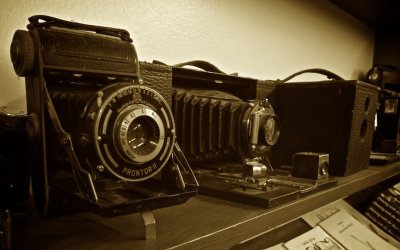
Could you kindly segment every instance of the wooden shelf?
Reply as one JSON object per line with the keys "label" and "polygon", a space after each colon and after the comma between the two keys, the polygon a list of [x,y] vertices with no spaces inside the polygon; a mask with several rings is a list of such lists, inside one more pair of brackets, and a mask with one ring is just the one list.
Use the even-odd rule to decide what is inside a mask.
{"label": "wooden shelf", "polygon": [[43,218],[35,214],[14,219],[15,226],[14,245],[15,249],[155,249],[163,249],[170,248],[177,249],[206,248],[225,249],[233,246],[242,241],[291,221],[306,213],[323,205],[345,197],[399,174],[400,170],[400,163],[394,163],[384,166],[372,166],[367,169],[347,177],[338,177],[338,185],[331,188],[283,205],[269,209],[261,208],[200,195],[194,197],[184,204],[172,207],[164,208],[154,211],[157,227],[157,239],[143,240],[144,231],[141,220],[140,214],[132,214],[118,217],[108,218],[101,217],[89,212],[72,214],[50,218]]}

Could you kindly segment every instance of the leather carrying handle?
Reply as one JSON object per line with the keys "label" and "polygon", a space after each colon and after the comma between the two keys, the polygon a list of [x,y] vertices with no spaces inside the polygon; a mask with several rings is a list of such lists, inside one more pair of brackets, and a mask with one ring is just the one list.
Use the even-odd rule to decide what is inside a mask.
{"label": "leather carrying handle", "polygon": [[80,23],[68,21],[50,16],[44,15],[35,15],[28,18],[30,24],[28,24],[28,29],[35,27],[47,27],[54,26],[66,28],[79,30],[92,31],[97,33],[111,36],[118,37],[123,41],[126,41],[132,43],[129,32],[123,29],[114,28],[102,26],[98,26]]}
{"label": "leather carrying handle", "polygon": [[[299,75],[307,73],[314,73],[324,75],[329,79],[338,80],[344,80],[343,78],[336,74],[328,70],[320,68],[313,68],[309,69],[306,69],[295,73],[282,80],[277,80],[282,83],[286,82]],[[173,65],[175,67],[193,66],[207,71],[216,73],[227,74],[216,67],[216,66],[206,61],[198,60],[193,60],[195,61],[190,61]],[[231,75],[235,75],[237,74],[233,74]]]}
{"label": "leather carrying handle", "polygon": [[192,60],[194,61],[190,61],[177,64],[173,65],[173,67],[177,67],[192,66],[206,71],[216,73],[225,74],[227,74],[219,69],[219,68],[212,64],[206,61],[200,60]]}
{"label": "leather carrying handle", "polygon": [[[299,75],[306,73],[314,73],[324,75],[329,79],[338,80],[343,80],[345,79],[336,74],[328,70],[320,68],[312,68],[310,69],[306,69],[295,73],[289,76],[282,80],[277,79],[277,81],[282,83],[286,82]],[[210,72],[216,73],[227,74],[226,73],[222,71],[214,65],[206,61],[200,60],[192,60],[194,61],[190,61],[177,64],[173,65],[173,67],[177,67],[192,66]],[[157,61],[153,61],[153,63],[163,64],[166,65],[164,63]],[[238,76],[235,72],[234,74],[230,74]]]}
{"label": "leather carrying handle", "polygon": [[343,78],[332,72],[325,69],[317,68],[310,68],[312,69],[308,69],[297,72],[289,76],[282,80],[279,80],[278,78],[278,82],[283,83],[284,83],[290,80],[299,75],[306,73],[314,73],[324,75],[329,79],[338,80],[344,80]]}

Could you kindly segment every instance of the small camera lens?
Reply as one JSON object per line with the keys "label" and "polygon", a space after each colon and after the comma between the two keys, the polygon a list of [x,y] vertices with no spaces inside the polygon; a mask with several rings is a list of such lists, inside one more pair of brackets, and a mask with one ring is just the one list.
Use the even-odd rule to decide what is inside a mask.
{"label": "small camera lens", "polygon": [[376,67],[375,67],[369,72],[368,73],[368,80],[374,83],[378,82],[379,81],[380,81],[382,74],[380,70]]}
{"label": "small camera lens", "polygon": [[264,132],[265,138],[267,144],[272,146],[272,145],[276,144],[277,141],[280,133],[279,126],[277,120],[278,119],[274,116],[270,116],[266,121],[263,127],[264,128]]}

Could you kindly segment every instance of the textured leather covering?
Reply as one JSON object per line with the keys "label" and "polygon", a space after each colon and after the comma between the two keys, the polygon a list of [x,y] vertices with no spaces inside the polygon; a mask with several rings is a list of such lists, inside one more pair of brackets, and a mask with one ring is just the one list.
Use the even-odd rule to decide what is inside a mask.
{"label": "textured leather covering", "polygon": [[164,97],[164,98],[170,107],[172,103],[172,67],[170,66],[145,62],[140,62],[140,76],[143,81],[144,85],[154,89]]}
{"label": "textured leather covering", "polygon": [[259,80],[257,81],[256,94],[255,99],[260,100],[264,100],[262,99],[268,98],[268,99],[272,105],[273,106],[274,106],[275,96],[275,91],[277,82],[272,80]]}
{"label": "textured leather covering", "polygon": [[77,72],[86,72],[91,73],[133,77],[137,76],[138,72],[137,65],[137,55],[134,46],[130,43],[125,41],[114,39],[101,35],[89,33],[85,33],[68,30],[38,29],[40,35],[43,57],[43,62],[46,68],[54,70],[63,70]]}

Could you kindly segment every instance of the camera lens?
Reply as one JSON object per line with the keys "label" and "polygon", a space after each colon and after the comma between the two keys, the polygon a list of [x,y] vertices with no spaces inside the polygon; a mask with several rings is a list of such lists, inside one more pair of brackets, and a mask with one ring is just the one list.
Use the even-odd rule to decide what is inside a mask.
{"label": "camera lens", "polygon": [[128,129],[127,136],[128,141],[134,153],[138,155],[145,155],[151,153],[156,147],[159,141],[160,137],[160,132],[158,127],[154,120],[150,118],[144,116],[138,118],[132,122]]}
{"label": "camera lens", "polygon": [[157,174],[168,162],[172,153],[175,143],[175,125],[171,111],[167,103],[159,93],[148,87],[140,85],[134,85],[116,84],[103,88],[101,95],[97,94],[93,100],[87,114],[92,114],[91,110],[97,111],[97,115],[87,117],[91,129],[93,128],[93,139],[95,154],[90,160],[94,161],[93,165],[101,165],[105,167],[106,172],[121,179],[129,181],[143,181]]}
{"label": "camera lens", "polygon": [[276,116],[272,107],[268,100],[259,101],[255,100],[250,103],[248,109],[244,113],[241,119],[242,121],[240,130],[241,138],[239,150],[242,158],[251,158],[263,156],[270,150],[271,146],[275,145],[278,140],[280,133],[280,126],[278,117]]}

